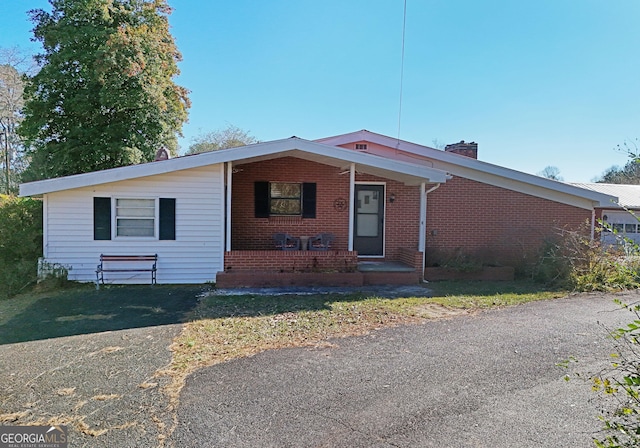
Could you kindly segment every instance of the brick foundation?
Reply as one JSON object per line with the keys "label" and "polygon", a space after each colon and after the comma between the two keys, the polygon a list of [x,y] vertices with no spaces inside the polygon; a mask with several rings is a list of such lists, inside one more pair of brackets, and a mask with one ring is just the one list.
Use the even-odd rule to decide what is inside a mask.
{"label": "brick foundation", "polygon": [[295,272],[355,272],[357,268],[357,252],[343,251],[280,251],[252,251],[233,251],[225,253],[225,272],[248,271]]}

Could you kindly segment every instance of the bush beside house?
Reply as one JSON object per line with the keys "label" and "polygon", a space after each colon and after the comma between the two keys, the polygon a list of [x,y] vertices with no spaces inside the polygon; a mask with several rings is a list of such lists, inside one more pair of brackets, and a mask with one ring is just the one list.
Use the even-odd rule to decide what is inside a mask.
{"label": "bush beside house", "polygon": [[36,199],[26,198],[18,198],[4,195],[0,195],[0,299],[6,298],[16,294],[26,286],[35,282],[37,277],[37,262],[42,253],[42,202]]}

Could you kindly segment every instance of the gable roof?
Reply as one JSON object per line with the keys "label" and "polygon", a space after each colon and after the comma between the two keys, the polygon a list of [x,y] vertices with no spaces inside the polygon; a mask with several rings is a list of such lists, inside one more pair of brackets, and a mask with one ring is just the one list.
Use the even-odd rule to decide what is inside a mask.
{"label": "gable roof", "polygon": [[444,183],[450,177],[445,171],[416,164],[386,158],[370,154],[360,153],[350,150],[294,137],[290,138],[267,142],[153,162],[33,182],[20,185],[20,196],[30,196],[126,180],[228,162],[236,164],[247,163],[289,156],[334,166],[344,169],[349,169],[351,163],[355,163],[359,172],[370,174],[399,181],[409,185],[418,185],[423,182],[430,183]]}
{"label": "gable roof", "polygon": [[317,142],[330,145],[344,145],[364,141],[383,146],[424,159],[428,159],[433,167],[447,172],[453,175],[527,194],[587,209],[594,207],[605,207],[618,200],[615,195],[602,191],[598,191],[521,172],[468,157],[364,130],[354,132],[316,140]]}

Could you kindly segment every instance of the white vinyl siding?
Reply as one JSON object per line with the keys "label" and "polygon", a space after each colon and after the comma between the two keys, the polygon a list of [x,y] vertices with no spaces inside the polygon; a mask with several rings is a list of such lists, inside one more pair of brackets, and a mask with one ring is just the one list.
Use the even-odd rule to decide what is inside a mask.
{"label": "white vinyl siding", "polygon": [[[158,283],[175,284],[194,284],[215,281],[216,273],[223,270],[224,245],[224,188],[223,165],[218,164],[169,173],[46,194],[44,255],[47,262],[60,264],[69,268],[69,280],[93,282],[100,254],[119,255],[137,255],[158,254],[157,273]],[[93,197],[110,197],[115,199],[158,198],[176,198],[176,240],[161,240],[145,237],[117,237],[113,227],[114,240],[93,240],[93,201]],[[104,283],[150,283],[150,277],[148,273],[106,273]],[[157,199],[155,203],[154,218],[157,226]]]}

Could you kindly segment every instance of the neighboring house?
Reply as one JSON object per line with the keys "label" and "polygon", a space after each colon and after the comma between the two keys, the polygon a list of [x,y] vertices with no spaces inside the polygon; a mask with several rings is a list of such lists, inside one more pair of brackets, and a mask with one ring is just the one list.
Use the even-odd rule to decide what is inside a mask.
{"label": "neighboring house", "polygon": [[[354,274],[361,262],[398,262],[412,271],[411,282],[421,279],[425,264],[435,264],[456,255],[472,256],[489,263],[519,265],[532,261],[541,243],[559,228],[578,228],[586,224],[592,233],[599,209],[618,199],[611,195],[522,173],[476,160],[477,145],[462,142],[439,150],[362,130],[313,142],[294,137],[287,139],[21,185],[21,196],[44,196],[44,260],[67,267],[71,280],[94,281],[99,254],[158,254],[158,283],[190,283],[219,282],[231,273],[246,274],[247,283],[259,278],[259,272],[267,272],[265,279],[294,272],[322,272],[328,277],[331,270]],[[272,235],[283,232],[305,239],[321,233],[334,234],[331,251],[275,250]],[[105,280],[115,283],[148,283],[147,273],[111,273]],[[357,280],[367,282],[395,281],[391,272],[381,278]]]}
{"label": "neighboring house", "polygon": [[621,244],[626,240],[630,240],[637,244],[640,244],[640,222],[638,219],[640,216],[640,185],[611,184],[601,183],[574,183],[573,185],[615,197],[616,200],[603,206],[599,212],[598,216],[602,221],[605,231],[601,232],[601,240],[606,243],[611,244]]}

